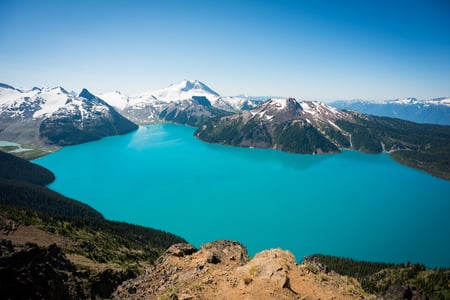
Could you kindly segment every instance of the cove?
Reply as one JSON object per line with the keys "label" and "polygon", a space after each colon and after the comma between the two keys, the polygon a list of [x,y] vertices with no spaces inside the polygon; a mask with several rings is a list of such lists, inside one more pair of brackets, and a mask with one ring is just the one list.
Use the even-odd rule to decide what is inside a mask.
{"label": "cove", "polygon": [[450,267],[450,182],[398,164],[386,154],[370,155],[348,150],[336,155],[301,155],[272,150],[241,148],[204,143],[193,136],[194,128],[171,124],[145,125],[130,134],[105,138],[98,141],[64,148],[57,152],[33,161],[55,172],[57,180],[48,187],[67,196],[91,205],[109,219],[128,222],[160,229],[182,236],[197,247],[204,243],[219,239],[236,240],[244,244],[252,255],[261,250],[278,247],[292,251],[299,262],[306,255],[320,253],[371,261],[396,262],[419,262],[431,267]]}

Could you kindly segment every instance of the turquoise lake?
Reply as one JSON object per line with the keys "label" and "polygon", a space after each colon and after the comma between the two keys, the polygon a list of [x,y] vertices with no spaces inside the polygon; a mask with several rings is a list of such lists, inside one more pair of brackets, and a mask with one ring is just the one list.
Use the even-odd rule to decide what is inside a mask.
{"label": "turquoise lake", "polygon": [[197,246],[218,239],[238,240],[247,247],[251,255],[264,249],[280,247],[292,251],[299,262],[307,255],[320,253],[373,261],[396,262],[420,262],[432,267],[450,267],[450,182],[398,164],[386,154],[370,155],[348,150],[336,155],[300,155],[271,150],[241,148],[203,143],[192,135],[195,129],[181,125],[164,124],[142,126],[135,132],[126,135],[105,138],[99,141],[64,148],[58,152],[33,161],[55,172],[57,179],[49,188],[88,204],[98,210],[108,219],[148,226],[177,234]]}

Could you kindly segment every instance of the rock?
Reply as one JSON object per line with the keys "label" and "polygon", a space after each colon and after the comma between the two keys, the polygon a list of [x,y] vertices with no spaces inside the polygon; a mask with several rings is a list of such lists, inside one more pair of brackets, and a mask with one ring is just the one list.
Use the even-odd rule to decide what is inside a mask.
{"label": "rock", "polygon": [[232,262],[242,264],[246,263],[249,259],[247,249],[241,244],[239,242],[226,240],[220,240],[214,242],[205,244],[201,246],[201,251],[208,252],[211,261],[209,261],[210,263],[227,262]]}
{"label": "rock", "polygon": [[263,251],[255,255],[255,257],[247,264],[243,267],[238,269],[238,272],[242,272],[243,274],[248,274],[255,279],[271,282],[279,288],[284,288],[291,289],[288,273],[291,269],[295,268],[296,264],[295,258],[291,252],[277,249]]}
{"label": "rock", "polygon": [[187,244],[174,245],[159,258],[154,265],[143,274],[134,279],[124,282],[111,296],[116,299],[240,299],[257,299],[261,300],[278,299],[301,299],[305,295],[310,295],[311,299],[330,299],[330,296],[336,296],[336,299],[362,299],[363,295],[356,292],[351,294],[346,291],[355,289],[343,285],[344,280],[339,276],[339,281],[330,275],[325,288],[321,283],[317,274],[305,274],[301,276],[303,267],[297,264],[295,258],[291,252],[278,249],[263,251],[255,255],[253,259],[249,260],[246,248],[238,242],[225,240],[220,240],[202,245],[198,251],[194,251],[194,247]]}
{"label": "rock", "polygon": [[186,256],[191,255],[196,252],[197,252],[197,250],[193,245],[184,243],[178,243],[180,244],[175,244],[169,247],[166,251],[161,257],[162,258],[169,256],[183,257]]}

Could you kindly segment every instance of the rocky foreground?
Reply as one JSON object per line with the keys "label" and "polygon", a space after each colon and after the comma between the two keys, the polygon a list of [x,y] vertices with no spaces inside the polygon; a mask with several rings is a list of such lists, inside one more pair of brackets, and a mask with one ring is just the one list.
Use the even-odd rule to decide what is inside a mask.
{"label": "rocky foreground", "polygon": [[145,274],[122,284],[112,296],[117,299],[374,299],[374,297],[364,292],[356,279],[339,275],[333,272],[327,273],[321,271],[321,265],[310,262],[297,265],[295,258],[291,252],[279,249],[274,249],[262,251],[250,259],[244,246],[237,242],[229,241],[216,241],[202,246],[199,250],[188,244],[177,244],[170,247]]}

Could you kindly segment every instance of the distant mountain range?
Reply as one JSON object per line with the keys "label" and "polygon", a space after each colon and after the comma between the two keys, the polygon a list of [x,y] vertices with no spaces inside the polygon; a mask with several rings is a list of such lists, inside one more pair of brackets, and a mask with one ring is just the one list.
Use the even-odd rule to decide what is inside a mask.
{"label": "distant mountain range", "polygon": [[433,124],[450,125],[450,98],[443,97],[427,100],[418,100],[415,98],[388,100],[380,102],[359,100],[343,100],[331,102],[330,105],[337,108],[342,109],[355,110],[364,113],[373,115],[384,116],[403,119],[419,123],[426,123]]}
{"label": "distant mountain range", "polygon": [[194,81],[184,80],[177,84],[173,84],[163,89],[128,96],[118,92],[108,93],[97,95],[113,106],[122,114],[137,123],[144,123],[164,121],[174,121],[180,123],[186,123],[190,125],[198,125],[200,116],[212,117],[221,116],[229,112],[236,112],[241,110],[255,107],[261,102],[250,97],[240,96],[221,96],[203,83],[197,80]]}
{"label": "distant mountain range", "polygon": [[54,145],[61,146],[87,142],[111,135],[127,133],[138,128],[133,122],[140,124],[159,122],[172,122],[197,126],[209,119],[222,116],[242,110],[256,107],[261,102],[244,96],[232,97],[223,97],[199,81],[192,81],[184,80],[178,84],[174,84],[164,89],[142,93],[137,95],[127,96],[119,92],[94,95],[85,89],[78,95],[74,92],[69,92],[62,87],[50,88],[34,88],[27,90],[22,90],[6,84],[0,84],[0,140],[10,141],[22,144],[42,146]]}

